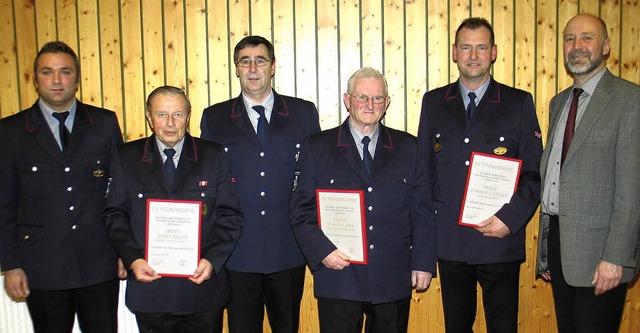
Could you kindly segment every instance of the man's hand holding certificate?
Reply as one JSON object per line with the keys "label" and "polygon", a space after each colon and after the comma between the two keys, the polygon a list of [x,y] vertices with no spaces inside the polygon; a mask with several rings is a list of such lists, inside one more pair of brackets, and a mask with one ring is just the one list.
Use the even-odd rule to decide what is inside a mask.
{"label": "man's hand holding certificate", "polygon": [[484,154],[474,152],[472,155],[463,202],[461,209],[459,224],[476,227],[482,222],[493,216],[505,204],[509,203],[514,192],[517,187],[522,161]]}

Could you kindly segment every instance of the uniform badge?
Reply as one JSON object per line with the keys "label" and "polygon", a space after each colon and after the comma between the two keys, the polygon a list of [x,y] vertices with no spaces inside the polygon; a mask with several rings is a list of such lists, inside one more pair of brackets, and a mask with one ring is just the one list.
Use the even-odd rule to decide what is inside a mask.
{"label": "uniform badge", "polygon": [[102,169],[98,169],[94,171],[93,172],[93,176],[96,178],[100,178],[104,176],[105,175],[105,171]]}
{"label": "uniform badge", "polygon": [[208,185],[208,181],[204,180],[202,180],[198,182],[198,186],[201,187],[206,187]]}
{"label": "uniform badge", "polygon": [[114,178],[110,177],[109,176],[108,181],[105,194],[105,198],[107,198],[110,193],[111,189],[111,186],[113,179]]}
{"label": "uniform badge", "polygon": [[298,178],[300,174],[300,171],[295,171],[294,176],[292,188],[292,192],[295,192],[297,188],[298,184]]}
{"label": "uniform badge", "polygon": [[207,205],[203,203],[201,206],[201,210],[202,216],[206,216],[208,212],[208,207]]}
{"label": "uniform badge", "polygon": [[439,133],[435,135],[435,143],[433,147],[434,152],[438,153],[439,152],[442,150],[442,145],[440,142],[440,133]]}
{"label": "uniform badge", "polygon": [[499,155],[503,155],[507,152],[507,148],[502,146],[494,149],[494,154]]}

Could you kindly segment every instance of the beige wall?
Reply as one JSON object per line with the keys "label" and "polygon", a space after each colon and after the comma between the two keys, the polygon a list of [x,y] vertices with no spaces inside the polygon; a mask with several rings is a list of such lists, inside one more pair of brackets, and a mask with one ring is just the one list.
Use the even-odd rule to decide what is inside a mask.
{"label": "beige wall", "polygon": [[[82,85],[78,97],[85,102],[117,111],[126,141],[147,136],[143,114],[145,97],[156,86],[168,84],[185,88],[193,104],[191,132],[197,136],[202,108],[238,95],[239,87],[231,58],[233,47],[244,35],[257,34],[274,41],[277,56],[275,86],[279,93],[296,96],[313,101],[318,106],[323,130],[338,125],[347,115],[341,100],[349,75],[360,66],[371,66],[380,69],[387,76],[392,101],[385,122],[389,126],[416,134],[422,95],[427,91],[455,80],[459,74],[450,59],[452,32],[463,19],[472,16],[483,16],[494,24],[499,54],[492,73],[497,80],[533,93],[544,135],[548,124],[548,102],[553,95],[572,83],[562,67],[559,35],[567,20],[579,12],[595,13],[607,22],[613,48],[607,65],[614,74],[640,84],[639,50],[640,40],[640,6],[637,1],[589,0],[410,0],[404,1],[374,0],[196,0],[192,1],[124,0],[29,0],[0,0],[0,117],[5,117],[29,106],[38,98],[32,82],[32,62],[40,46],[51,40],[64,40],[77,51],[82,61]],[[537,224],[536,217],[527,229],[527,260],[522,266],[521,282],[520,321],[522,332],[555,332],[555,323],[550,286],[533,278]],[[411,332],[443,332],[439,279],[435,279],[427,293],[415,294],[412,301]],[[621,332],[640,332],[640,286],[629,291]],[[302,313],[301,332],[317,332],[317,321],[311,283],[308,277]],[[478,331],[485,331],[483,313],[479,308]]]}

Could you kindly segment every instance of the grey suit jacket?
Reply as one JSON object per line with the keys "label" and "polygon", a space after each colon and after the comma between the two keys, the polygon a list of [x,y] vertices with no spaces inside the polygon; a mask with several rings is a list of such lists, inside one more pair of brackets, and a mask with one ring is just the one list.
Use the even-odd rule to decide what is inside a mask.
{"label": "grey suit jacket", "polygon": [[[591,282],[598,263],[603,260],[623,267],[622,283],[633,279],[639,265],[640,201],[640,86],[615,77],[606,69],[605,73],[598,84],[578,125],[560,173],[560,191],[559,224],[562,267],[565,279],[569,285],[577,287],[592,287]],[[549,140],[542,156],[541,175],[545,180],[549,155],[558,121],[563,105],[571,92],[570,87],[552,98],[550,105]],[[547,271],[547,246],[548,216],[541,216],[537,274]]]}

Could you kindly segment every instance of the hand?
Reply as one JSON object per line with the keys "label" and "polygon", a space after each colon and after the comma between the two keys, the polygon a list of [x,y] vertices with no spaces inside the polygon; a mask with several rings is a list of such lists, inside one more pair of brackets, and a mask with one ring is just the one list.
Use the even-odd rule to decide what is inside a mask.
{"label": "hand", "polygon": [[154,281],[162,277],[156,273],[148,264],[145,259],[141,259],[137,259],[132,263],[131,268],[135,278],[137,281],[146,283]]}
{"label": "hand", "polygon": [[547,271],[545,272],[540,274],[541,278],[547,282],[551,282],[551,276],[549,271]]}
{"label": "hand", "polygon": [[29,296],[30,292],[28,285],[27,277],[25,272],[21,268],[17,268],[4,272],[4,281],[5,289],[8,295],[14,300],[20,300],[24,299]]}
{"label": "hand", "polygon": [[127,277],[127,271],[124,267],[124,265],[122,259],[119,258],[118,261],[118,278],[122,280],[126,279]]}
{"label": "hand", "polygon": [[598,265],[594,274],[594,277],[591,283],[595,286],[595,295],[599,295],[604,293],[618,286],[622,277],[622,266],[617,265],[604,261],[600,261],[599,265]]}
{"label": "hand", "polygon": [[411,278],[412,286],[412,287],[416,289],[417,292],[422,292],[427,290],[430,284],[433,275],[431,272],[427,272],[414,270],[413,269]]}
{"label": "hand", "polygon": [[213,266],[207,259],[201,258],[195,272],[192,277],[189,278],[190,281],[199,285],[203,282],[209,279],[213,270]]}
{"label": "hand", "polygon": [[324,258],[321,262],[327,267],[336,270],[341,270],[345,267],[349,266],[351,264],[345,260],[349,260],[349,256],[336,249]]}
{"label": "hand", "polygon": [[476,229],[479,232],[483,234],[483,236],[497,238],[501,239],[510,234],[510,229],[499,219],[494,215],[479,224]]}

